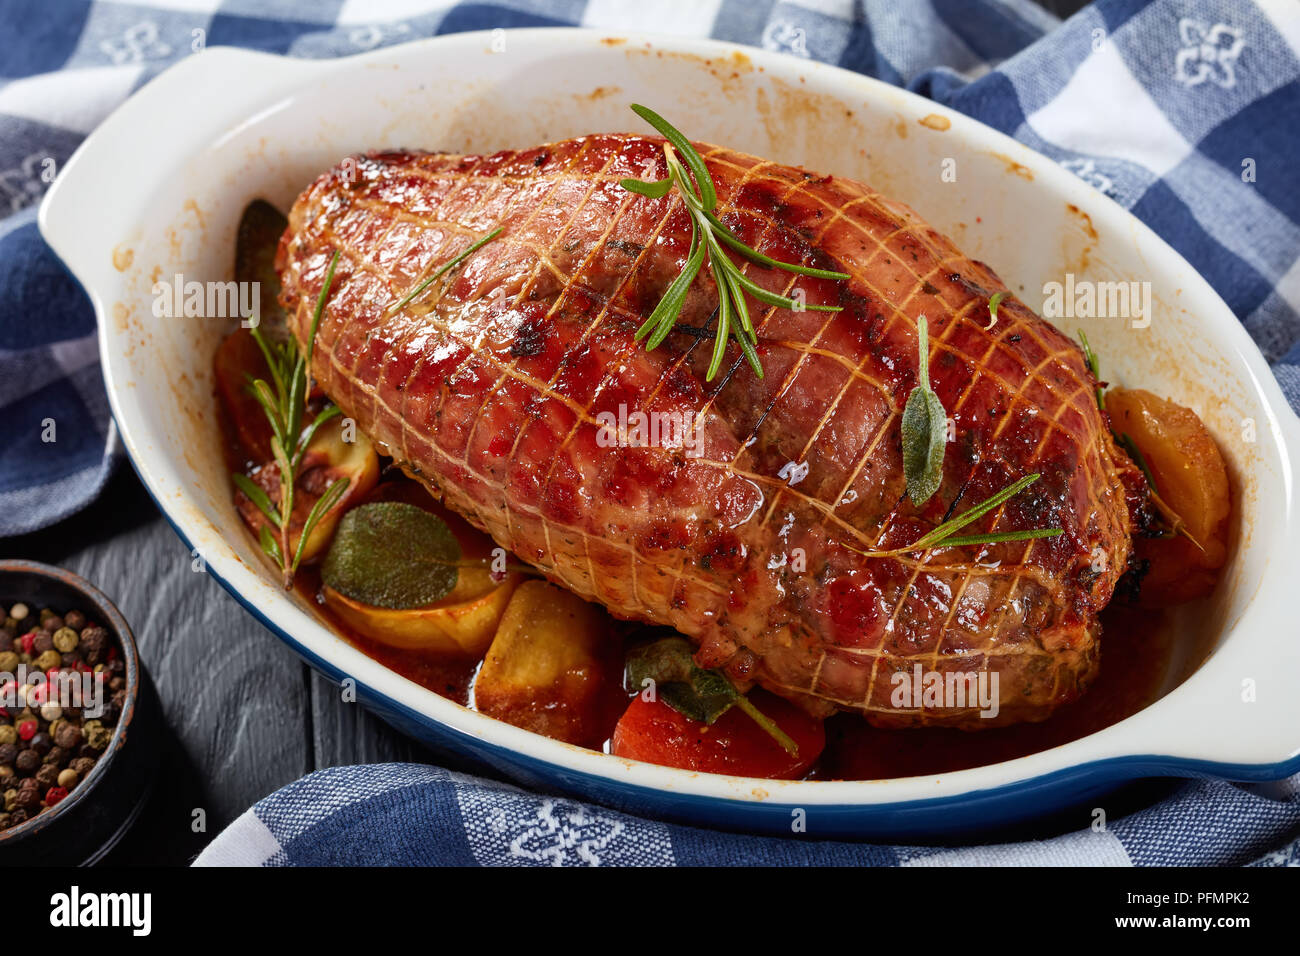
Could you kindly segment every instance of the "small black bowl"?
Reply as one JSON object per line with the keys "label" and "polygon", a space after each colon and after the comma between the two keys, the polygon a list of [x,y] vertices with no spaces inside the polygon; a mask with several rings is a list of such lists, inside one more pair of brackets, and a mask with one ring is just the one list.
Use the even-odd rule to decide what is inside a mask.
{"label": "small black bowl", "polygon": [[61,614],[75,608],[109,631],[124,656],[126,696],[111,742],[90,773],[60,803],[17,826],[0,831],[0,865],[87,865],[96,862],[118,842],[138,817],[156,777],[161,743],[161,712],[157,696],[141,664],[133,634],[119,611],[104,594],[79,576],[63,569],[27,560],[0,560],[0,602],[6,608],[20,601],[35,610],[48,607]]}

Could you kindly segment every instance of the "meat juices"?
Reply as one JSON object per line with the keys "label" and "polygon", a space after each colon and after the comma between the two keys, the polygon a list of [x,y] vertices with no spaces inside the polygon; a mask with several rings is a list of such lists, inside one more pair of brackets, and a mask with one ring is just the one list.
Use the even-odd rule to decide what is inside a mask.
{"label": "meat juices", "polygon": [[[751,246],[777,259],[850,273],[849,281],[806,278],[746,264],[746,274],[768,290],[844,308],[838,313],[770,308],[750,299],[765,376],[757,378],[732,343],[718,378],[704,381],[713,339],[690,334],[712,322],[718,294],[706,266],[687,295],[679,329],[649,353],[633,337],[686,260],[692,226],[677,192],[652,200],[623,190],[620,178],[660,179],[667,174],[660,137],[611,133],[486,156],[388,152],[351,158],[315,181],[294,205],[277,260],[294,334],[304,345],[330,257],[341,252],[315,345],[311,370],[326,393],[389,455],[477,526],[557,582],[619,615],[674,627],[699,644],[698,661],[796,700],[816,713],[855,709],[881,727],[943,725],[976,728],[1042,718],[1084,690],[1099,666],[1099,615],[1128,563],[1132,523],[1126,499],[1143,480],[1112,440],[1079,347],[1012,297],[1002,301],[991,329],[988,299],[1006,287],[988,267],[965,256],[908,208],[862,185],[698,143],[718,190],[720,218]],[[929,321],[931,382],[953,423],[939,491],[919,510],[905,497],[899,418],[917,376],[917,319]],[[1033,471],[1042,478],[962,533],[1063,528],[1057,537],[875,558],[858,552],[898,548]],[[926,674],[997,674],[998,717],[983,720],[977,703],[899,707],[895,690],[919,665]],[[611,441],[603,422],[636,414],[694,425],[690,443]],[[504,232],[400,310],[392,308],[425,277],[498,225]]]}

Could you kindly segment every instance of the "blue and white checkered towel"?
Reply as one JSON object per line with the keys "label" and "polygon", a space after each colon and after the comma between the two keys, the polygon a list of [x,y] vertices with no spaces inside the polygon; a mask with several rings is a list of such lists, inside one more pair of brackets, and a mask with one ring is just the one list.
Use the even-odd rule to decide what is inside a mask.
{"label": "blue and white checkered towel", "polygon": [[[496,3],[405,0],[393,3],[292,0],[196,0],[159,6],[92,0],[0,0],[0,292],[0,536],[43,527],[93,499],[110,471],[116,444],[98,377],[89,304],[36,234],[32,208],[77,143],[137,86],[193,50],[221,43],[308,57],[337,56],[440,33],[521,26],[573,25],[705,35],[827,61],[907,87],[995,126],[1052,158],[1136,213],[1185,256],[1221,294],[1259,344],[1292,404],[1300,409],[1300,199],[1294,158],[1300,151],[1300,3],[1284,0],[1101,0],[1062,24],[1026,0],[505,0]],[[345,844],[354,851],[347,859],[456,860],[636,860],[626,847],[640,842],[673,859],[746,860],[803,860],[811,851],[797,844],[699,833],[474,783],[434,770],[386,767],[320,773],[262,802],[216,842],[204,859],[323,861]],[[998,859],[1160,862],[1241,862],[1300,827],[1300,801],[1266,802],[1225,784],[1197,783],[1172,802],[1133,818],[1131,835],[1000,848]],[[435,818],[465,832],[463,808],[478,801],[551,837],[520,845],[436,838]],[[820,845],[818,852],[859,863],[954,859],[945,854]],[[361,813],[369,822],[364,843],[324,842]],[[570,834],[576,822],[591,819],[611,835],[599,847]],[[1177,839],[1174,819],[1192,827]],[[1277,858],[1297,859],[1295,845]]]}
{"label": "blue and white checkered towel", "polygon": [[1208,781],[1189,782],[1157,806],[1110,821],[1104,829],[1089,829],[1042,841],[956,848],[885,846],[795,838],[753,837],[647,820],[559,797],[546,796],[428,766],[381,764],[320,770],[272,794],[239,817],[202,852],[195,865],[504,865],[539,866],[650,865],[762,866],[785,865],[857,866],[1052,865],[1300,865],[1300,843],[1290,843],[1300,822],[1300,778],[1261,792]]}

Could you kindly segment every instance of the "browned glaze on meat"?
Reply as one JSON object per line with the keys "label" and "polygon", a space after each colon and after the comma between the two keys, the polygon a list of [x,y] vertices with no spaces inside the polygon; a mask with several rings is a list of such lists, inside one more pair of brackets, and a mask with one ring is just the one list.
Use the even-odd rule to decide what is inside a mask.
{"label": "browned glaze on meat", "polygon": [[[563,585],[622,616],[670,625],[698,642],[700,662],[758,682],[817,711],[858,710],[877,726],[985,726],[1042,718],[1083,691],[1099,666],[1099,617],[1129,559],[1131,530],[1125,492],[1141,480],[1114,444],[1092,394],[1095,383],[1076,344],[1009,296],[991,329],[987,299],[1006,287],[987,266],[969,259],[910,210],[863,185],[700,144],[718,189],[721,218],[751,245],[775,258],[848,272],[850,281],[810,279],[746,264],[746,274],[766,288],[843,308],[839,313],[767,308],[752,301],[765,377],[758,378],[731,347],[721,377],[704,381],[711,341],[680,330],[649,354],[632,337],[685,262],[691,224],[676,192],[655,201],[622,190],[620,177],[663,177],[662,139],[634,135],[596,135],[488,157],[392,152],[353,158],[318,179],[295,203],[279,255],[284,301],[303,342],[331,255],[341,252],[311,364],[321,386],[381,448],[497,541]],[[931,381],[953,422],[940,490],[918,511],[905,496],[898,417],[917,376],[917,319],[929,320]],[[1060,527],[1061,537],[882,558],[858,552],[899,547],[1032,471],[1042,479],[963,533]],[[975,707],[895,707],[893,676],[926,671],[998,674],[1000,714],[981,720]],[[696,426],[691,446],[604,447],[600,424],[639,411]],[[393,308],[423,278],[497,225],[504,233],[409,305]],[[682,324],[708,326],[718,298],[706,268],[686,299]]]}

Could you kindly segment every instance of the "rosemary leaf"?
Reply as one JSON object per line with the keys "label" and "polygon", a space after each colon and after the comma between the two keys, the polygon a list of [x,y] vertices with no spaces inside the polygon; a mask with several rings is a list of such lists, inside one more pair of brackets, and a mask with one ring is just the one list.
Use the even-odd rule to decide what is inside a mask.
{"label": "rosemary leaf", "polygon": [[759,264],[793,273],[810,277],[838,280],[848,280],[850,275],[843,272],[813,268],[774,259],[750,247],[741,240],[714,214],[710,212],[704,214],[713,227],[713,234],[743,256]]}
{"label": "rosemary leaf", "polygon": [[929,384],[928,322],[923,315],[918,321],[918,381],[907,400],[901,420],[902,454],[907,492],[914,506],[920,507],[934,495],[942,482],[942,468],[946,447],[947,419],[945,410],[940,400]]}
{"label": "rosemary leaf", "polygon": [[262,550],[278,564],[283,564],[280,548],[278,543],[267,525],[263,525],[259,530],[259,542]]}
{"label": "rosemary leaf", "polygon": [[1037,529],[1007,532],[948,537],[943,539],[940,546],[946,547],[1019,541],[1055,537],[1064,533],[1062,529]]}
{"label": "rosemary leaf", "polygon": [[341,410],[338,406],[330,404],[319,413],[313,421],[302,433],[298,441],[292,463],[295,472],[300,466],[306,451],[319,428],[333,418],[341,415]]}
{"label": "rosemary leaf", "polygon": [[665,137],[682,158],[690,170],[695,180],[698,199],[706,212],[711,212],[715,209],[717,201],[716,192],[713,182],[702,159],[691,143],[676,129],[661,116],[647,107],[634,103],[631,108],[634,112]]}
{"label": "rosemary leaf", "polygon": [[1105,411],[1105,403],[1104,390],[1100,383],[1099,361],[1092,349],[1086,335],[1080,328],[1078,331],[1086,363],[1093,377],[1099,381],[1095,389],[1095,395],[1098,406],[1101,410]]}
{"label": "rosemary leaf", "polygon": [[834,305],[806,304],[799,305],[794,300],[769,291],[756,284],[736,268],[733,263],[732,267],[735,279],[743,288],[757,299],[765,303],[788,309],[814,311],[835,312],[842,311],[842,307]]}
{"label": "rosemary leaf", "polygon": [[504,227],[498,227],[473,242],[463,251],[439,268],[431,275],[422,281],[391,308],[392,313],[399,311],[425,290],[436,280],[464,262],[469,256],[501,234]]}
{"label": "rosemary leaf", "polygon": [[326,301],[331,288],[336,267],[341,253],[337,249],[331,258],[313,314],[304,362],[306,369],[310,372],[310,364],[314,348],[314,344]]}
{"label": "rosemary leaf", "polygon": [[280,528],[281,518],[275,507],[265,492],[249,478],[242,474],[236,472],[231,475],[233,482],[276,527]]}
{"label": "rosemary leaf", "polygon": [[673,180],[671,176],[663,180],[650,182],[630,178],[620,179],[620,185],[626,190],[648,198],[661,198],[669,192],[673,184]]}
{"label": "rosemary leaf", "polygon": [[330,510],[346,492],[350,484],[350,480],[346,478],[340,478],[331,484],[315,503],[309,513],[301,530],[292,565],[293,572],[298,569],[306,543],[322,516]]}
{"label": "rosemary leaf", "polygon": [[924,550],[935,546],[961,528],[973,522],[1006,501],[1018,494],[1041,477],[1040,473],[1034,473],[1025,476],[966,511],[933,529],[914,544],[902,550],[907,551]]}

